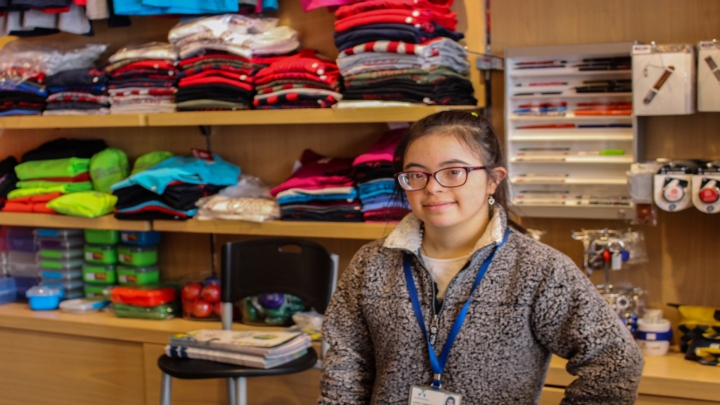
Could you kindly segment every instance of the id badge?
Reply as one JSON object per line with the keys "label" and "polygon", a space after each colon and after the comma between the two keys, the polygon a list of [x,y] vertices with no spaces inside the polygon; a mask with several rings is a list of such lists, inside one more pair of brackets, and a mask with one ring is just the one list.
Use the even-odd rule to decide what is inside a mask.
{"label": "id badge", "polygon": [[409,396],[408,405],[461,405],[462,398],[460,394],[456,394],[442,389],[434,389],[428,386],[421,387],[419,386],[412,386]]}

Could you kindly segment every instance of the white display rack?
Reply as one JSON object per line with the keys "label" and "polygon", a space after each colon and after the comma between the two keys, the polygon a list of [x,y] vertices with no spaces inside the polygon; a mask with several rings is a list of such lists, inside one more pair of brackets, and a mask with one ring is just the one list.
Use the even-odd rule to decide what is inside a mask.
{"label": "white display rack", "polygon": [[[511,48],[505,49],[505,91],[506,147],[513,211],[521,216],[550,218],[629,219],[633,217],[634,208],[629,198],[625,173],[638,157],[638,119],[627,108],[602,115],[588,115],[587,108],[602,108],[596,104],[632,103],[632,92],[628,91],[632,71],[623,65],[619,69],[589,70],[584,69],[600,69],[597,65],[590,66],[592,60],[599,64],[601,58],[628,58],[628,67],[633,43],[604,44]],[[598,85],[603,86],[603,81],[610,81],[619,91],[594,91]],[[565,107],[565,111],[535,111],[544,104],[553,107]],[[533,66],[545,66],[540,68],[527,68]]]}

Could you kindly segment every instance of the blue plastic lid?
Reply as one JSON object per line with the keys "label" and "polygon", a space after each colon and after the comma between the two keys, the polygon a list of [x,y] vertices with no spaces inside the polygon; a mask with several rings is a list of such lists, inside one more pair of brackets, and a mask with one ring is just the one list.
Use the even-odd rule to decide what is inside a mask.
{"label": "blue plastic lid", "polygon": [[63,297],[63,288],[59,286],[49,285],[45,285],[43,286],[34,286],[27,290],[26,295],[28,298],[35,297],[52,297],[56,296]]}

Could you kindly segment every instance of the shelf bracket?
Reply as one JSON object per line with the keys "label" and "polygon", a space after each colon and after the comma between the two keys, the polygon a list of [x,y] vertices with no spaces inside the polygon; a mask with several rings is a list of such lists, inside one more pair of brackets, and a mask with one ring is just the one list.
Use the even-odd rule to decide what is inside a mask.
{"label": "shelf bracket", "polygon": [[200,132],[202,136],[204,136],[206,140],[206,150],[211,151],[211,144],[212,126],[206,125],[200,125],[202,126],[198,126]]}

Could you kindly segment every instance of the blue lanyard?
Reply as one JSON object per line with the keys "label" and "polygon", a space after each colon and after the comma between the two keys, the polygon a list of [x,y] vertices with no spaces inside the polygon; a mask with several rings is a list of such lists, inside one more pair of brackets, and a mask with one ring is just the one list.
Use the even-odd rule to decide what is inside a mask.
{"label": "blue lanyard", "polygon": [[441,389],[441,376],[445,366],[450,351],[466,317],[468,309],[474,293],[481,282],[491,263],[498,249],[504,245],[508,238],[509,234],[509,229],[507,227],[502,241],[485,260],[478,271],[469,296],[454,323],[442,351],[439,360],[437,357],[430,341],[423,317],[416,286],[413,279],[410,263],[410,255],[405,252],[403,261],[404,273],[415,315],[427,342],[432,370],[434,374],[431,386],[435,389]]}

